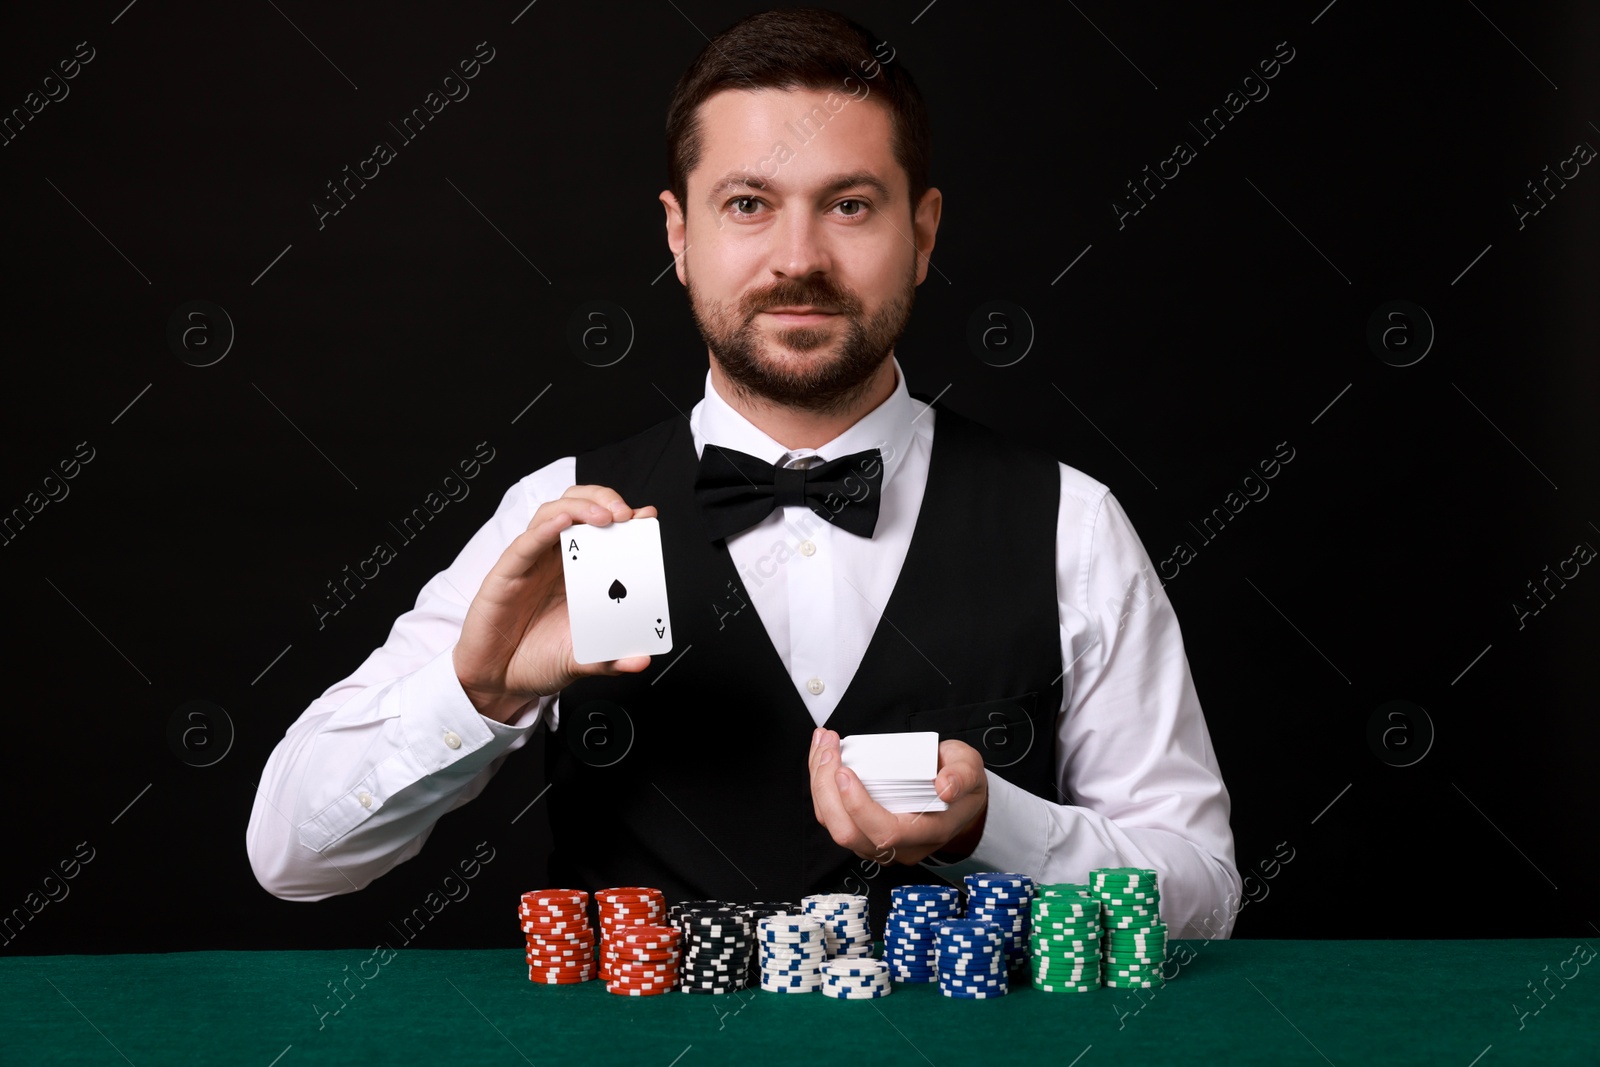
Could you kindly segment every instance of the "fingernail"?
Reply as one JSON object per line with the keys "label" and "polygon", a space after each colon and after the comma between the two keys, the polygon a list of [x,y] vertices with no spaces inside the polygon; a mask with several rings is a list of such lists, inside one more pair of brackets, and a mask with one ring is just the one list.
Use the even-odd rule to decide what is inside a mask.
{"label": "fingernail", "polygon": [[819,765],[824,765],[830,762],[833,755],[831,751],[825,751],[819,759]]}
{"label": "fingernail", "polygon": [[814,749],[817,745],[820,732],[820,728],[814,728],[811,740],[811,748]]}
{"label": "fingernail", "polygon": [[841,791],[847,790],[849,786],[849,777],[842,769],[836,776],[837,783]]}

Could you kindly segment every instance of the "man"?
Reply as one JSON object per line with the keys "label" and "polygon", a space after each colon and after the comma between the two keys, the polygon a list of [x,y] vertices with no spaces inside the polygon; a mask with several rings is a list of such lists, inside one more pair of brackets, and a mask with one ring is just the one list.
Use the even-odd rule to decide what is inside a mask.
{"label": "man", "polygon": [[[891,48],[831,11],[782,11],[747,17],[711,42],[680,80],[668,114],[667,239],[711,359],[703,401],[630,438],[550,464],[523,479],[366,662],[302,713],[268,762],[247,835],[252,865],[263,887],[287,899],[316,899],[357,889],[418,852],[439,816],[472,799],[540,724],[557,730],[546,746],[552,882],[592,889],[619,884],[659,885],[670,899],[792,900],[810,892],[867,891],[881,917],[889,886],[996,868],[1051,881],[1082,881],[1094,866],[1150,866],[1162,875],[1163,913],[1175,936],[1227,936],[1239,891],[1228,804],[1172,611],[1128,518],[1102,483],[910,392],[894,352],[934,246],[943,198],[928,182],[931,135],[919,92]],[[558,545],[577,528],[658,517],[675,632],[673,654],[580,666],[573,658]],[[839,758],[842,734],[936,729],[941,735],[937,787],[948,811],[890,816]]]}

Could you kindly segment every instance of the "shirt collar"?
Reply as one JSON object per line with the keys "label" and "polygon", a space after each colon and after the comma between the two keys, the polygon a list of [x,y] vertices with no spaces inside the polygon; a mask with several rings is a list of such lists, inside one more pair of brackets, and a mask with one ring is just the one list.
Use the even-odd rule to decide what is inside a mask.
{"label": "shirt collar", "polygon": [[814,449],[787,449],[753,424],[724,400],[713,385],[709,369],[706,374],[704,399],[695,405],[689,416],[697,456],[707,444],[734,449],[776,464],[792,452],[801,455],[819,455],[825,461],[877,447],[884,456],[881,488],[886,489],[907,451],[913,432],[912,421],[917,415],[902,369],[896,357],[890,355],[896,374],[896,387],[889,397],[833,439]]}

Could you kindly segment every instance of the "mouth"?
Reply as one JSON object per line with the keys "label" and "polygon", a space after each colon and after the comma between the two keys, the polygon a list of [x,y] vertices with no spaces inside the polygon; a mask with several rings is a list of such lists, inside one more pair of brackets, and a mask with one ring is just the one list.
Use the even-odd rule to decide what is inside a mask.
{"label": "mouth", "polygon": [[793,325],[802,325],[819,323],[830,318],[837,317],[838,312],[807,306],[799,306],[767,310],[761,313],[781,323]]}

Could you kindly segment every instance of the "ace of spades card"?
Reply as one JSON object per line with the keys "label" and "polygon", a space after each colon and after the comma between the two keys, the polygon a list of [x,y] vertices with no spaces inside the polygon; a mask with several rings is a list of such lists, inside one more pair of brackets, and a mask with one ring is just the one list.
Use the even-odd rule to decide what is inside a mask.
{"label": "ace of spades card", "polygon": [[614,522],[603,527],[577,523],[562,532],[561,550],[574,657],[580,665],[608,661],[635,655],[655,655],[669,652],[673,646],[658,518],[644,517]]}

